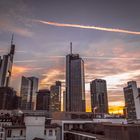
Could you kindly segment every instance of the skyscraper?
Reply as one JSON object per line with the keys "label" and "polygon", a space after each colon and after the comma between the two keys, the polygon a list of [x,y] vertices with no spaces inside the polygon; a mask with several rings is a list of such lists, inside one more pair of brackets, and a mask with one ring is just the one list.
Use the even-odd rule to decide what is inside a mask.
{"label": "skyscraper", "polygon": [[71,53],[66,56],[66,111],[71,112],[85,112],[85,84],[84,67],[84,61],[80,58],[79,54],[73,54],[72,51],[72,42],[71,44]]}
{"label": "skyscraper", "polygon": [[139,90],[138,90],[136,81],[130,81],[127,83],[127,87],[124,87],[123,92],[124,90],[125,104],[127,114],[127,118],[130,119],[134,120],[135,119],[140,119],[140,101]]}
{"label": "skyscraper", "polygon": [[0,87],[8,87],[9,85],[10,80],[11,76],[13,61],[13,60],[15,49],[15,45],[13,43],[13,36],[12,34],[11,47],[10,52],[6,55],[3,56],[3,59],[0,58]]}
{"label": "skyscraper", "polygon": [[22,76],[21,85],[21,109],[28,110],[35,110],[36,104],[36,93],[38,90],[38,78],[34,77],[26,77]]}
{"label": "skyscraper", "polygon": [[51,92],[50,98],[51,102],[50,106],[50,110],[53,112],[61,111],[61,82],[60,81],[56,81],[55,85],[52,85],[50,89],[50,94]]}
{"label": "skyscraper", "polygon": [[30,110],[30,102],[31,94],[30,96],[31,86],[31,81],[27,78],[23,76],[22,75],[21,86],[21,92],[20,90],[21,98],[21,109],[26,110]]}
{"label": "skyscraper", "polygon": [[106,81],[101,79],[97,79],[93,80],[90,84],[91,100],[91,104],[92,112],[97,113],[108,113],[108,103],[107,94],[107,90]]}
{"label": "skyscraper", "polygon": [[50,111],[50,91],[47,89],[41,89],[43,90],[39,90],[37,93],[37,97],[36,110],[43,110]]}

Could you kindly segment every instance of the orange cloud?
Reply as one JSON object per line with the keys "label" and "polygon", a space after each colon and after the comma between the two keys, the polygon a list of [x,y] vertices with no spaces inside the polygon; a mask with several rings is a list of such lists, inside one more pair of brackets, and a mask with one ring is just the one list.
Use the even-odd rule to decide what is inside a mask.
{"label": "orange cloud", "polygon": [[70,27],[79,28],[88,29],[92,29],[104,31],[113,32],[124,33],[129,34],[140,35],[140,32],[126,30],[122,29],[108,28],[93,26],[89,26],[74,24],[67,24],[54,22],[46,21],[38,20],[34,20],[36,21],[44,24],[56,26],[61,27]]}
{"label": "orange cloud", "polygon": [[30,69],[25,67],[19,66],[14,65],[12,68],[12,76],[15,77],[16,77],[28,71]]}
{"label": "orange cloud", "polygon": [[64,81],[64,74],[62,70],[60,69],[53,69],[48,71],[46,71],[48,72],[42,75],[43,77],[41,81],[40,82],[40,88],[46,88],[48,85],[48,87],[53,84],[54,84],[54,82],[58,80],[63,81]]}

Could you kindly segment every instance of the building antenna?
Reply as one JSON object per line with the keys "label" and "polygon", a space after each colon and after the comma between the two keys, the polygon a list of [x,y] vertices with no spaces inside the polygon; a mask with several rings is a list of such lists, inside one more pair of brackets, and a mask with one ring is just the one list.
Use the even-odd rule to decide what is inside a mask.
{"label": "building antenna", "polygon": [[72,42],[70,42],[70,54],[72,54]]}
{"label": "building antenna", "polygon": [[11,42],[11,46],[13,44],[14,34],[12,34]]}

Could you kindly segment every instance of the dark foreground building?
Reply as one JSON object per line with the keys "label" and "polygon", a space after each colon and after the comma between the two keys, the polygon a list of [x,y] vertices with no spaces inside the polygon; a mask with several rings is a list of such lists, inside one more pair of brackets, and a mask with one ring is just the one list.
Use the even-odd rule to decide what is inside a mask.
{"label": "dark foreground building", "polygon": [[20,96],[19,98],[16,94],[16,90],[15,92],[14,89],[9,87],[0,87],[0,109],[7,110],[18,109],[20,105]]}
{"label": "dark foreground building", "polygon": [[82,129],[79,126],[81,125],[77,125],[73,126],[73,129],[65,132],[64,137],[66,138],[63,140],[140,140],[140,124],[121,124],[97,123],[91,123],[87,124],[85,123]]}
{"label": "dark foreground building", "polygon": [[50,91],[47,89],[41,89],[43,90],[39,90],[37,93],[37,97],[36,110],[43,110],[50,111]]}

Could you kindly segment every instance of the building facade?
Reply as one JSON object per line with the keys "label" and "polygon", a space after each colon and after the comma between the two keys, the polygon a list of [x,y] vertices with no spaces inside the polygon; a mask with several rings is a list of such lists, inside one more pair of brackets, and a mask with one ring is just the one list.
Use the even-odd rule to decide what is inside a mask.
{"label": "building facade", "polygon": [[93,80],[90,84],[91,100],[91,104],[92,112],[97,113],[108,113],[108,103],[107,92],[107,88],[106,81],[101,79],[97,79]]}
{"label": "building facade", "polygon": [[50,91],[47,89],[41,89],[43,90],[39,90],[37,93],[37,99],[36,106],[36,110],[43,110],[50,111]]}
{"label": "building facade", "polygon": [[84,61],[80,58],[79,54],[72,54],[72,51],[70,55],[69,53],[66,57],[66,111],[72,112],[70,111],[79,112],[85,112],[85,84],[84,67]]}
{"label": "building facade", "polygon": [[[46,116],[39,115],[35,115],[31,114],[33,115],[25,115],[24,117],[20,116],[8,116],[10,117],[4,116],[0,117],[0,139],[3,140],[61,140],[60,131],[60,126],[56,124],[46,124],[45,119],[46,121]],[[16,117],[17,121],[15,119]]]}
{"label": "building facade", "polygon": [[127,87],[124,87],[123,91],[124,91],[125,102],[126,112],[127,112],[126,115],[128,119],[133,119],[131,120],[140,119],[140,103],[139,90],[138,90],[136,81],[130,81],[127,83]]}
{"label": "building facade", "polygon": [[61,82],[60,81],[56,81],[55,85],[52,85],[50,89],[50,101],[51,99],[50,106],[50,111],[54,112],[58,112],[61,111]]}

